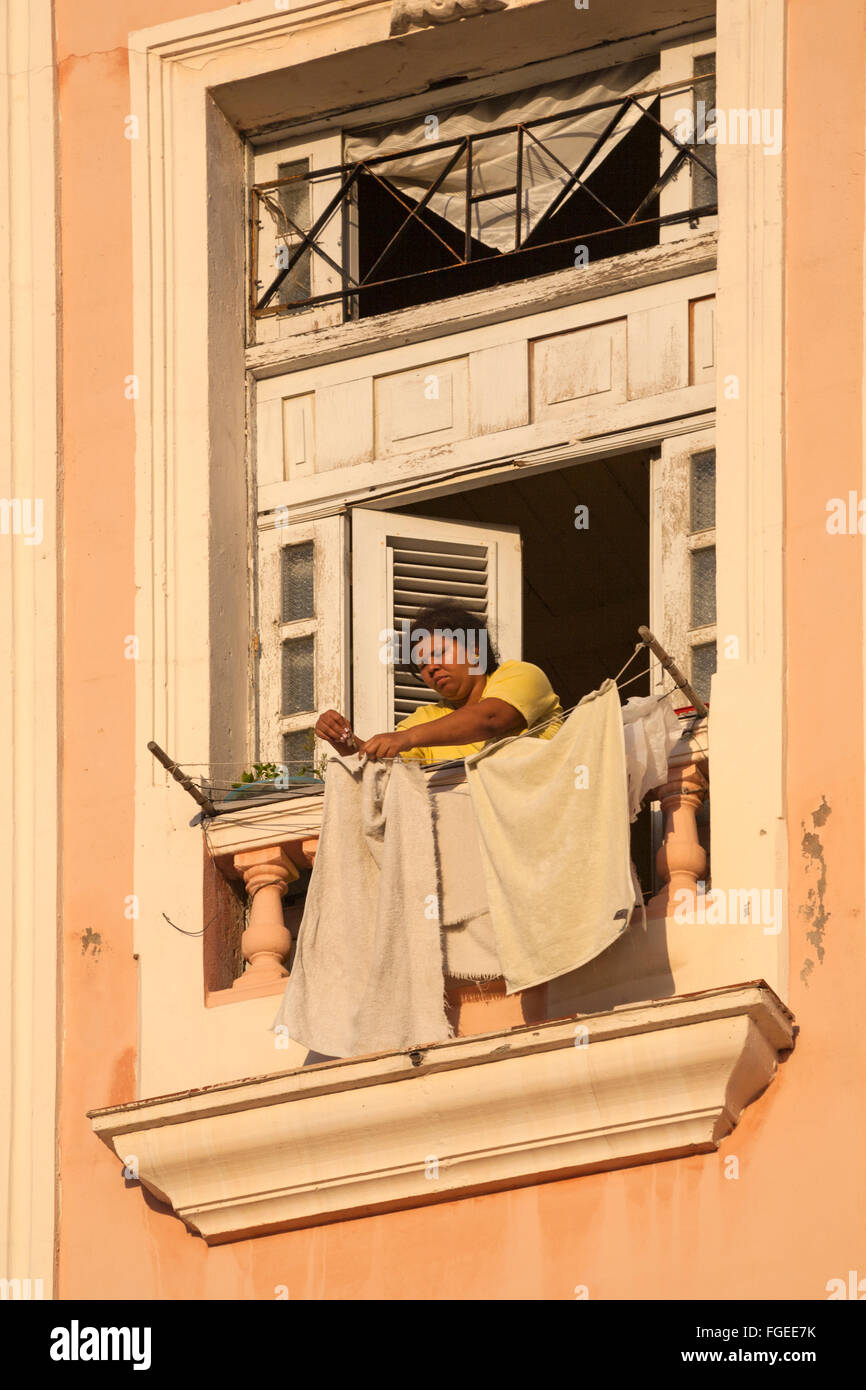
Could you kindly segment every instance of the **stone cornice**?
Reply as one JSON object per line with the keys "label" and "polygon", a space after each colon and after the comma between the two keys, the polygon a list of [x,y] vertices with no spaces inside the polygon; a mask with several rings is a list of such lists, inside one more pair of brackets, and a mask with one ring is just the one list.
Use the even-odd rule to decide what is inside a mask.
{"label": "stone cornice", "polygon": [[401,35],[412,29],[444,24],[508,8],[508,0],[394,0],[391,13],[390,28],[391,35]]}
{"label": "stone cornice", "polygon": [[135,1154],[141,1183],[210,1244],[550,1180],[714,1150],[776,1073],[779,1055],[792,1047],[793,1017],[769,987],[760,981],[410,1050],[330,1063],[89,1112],[95,1132],[124,1161]]}

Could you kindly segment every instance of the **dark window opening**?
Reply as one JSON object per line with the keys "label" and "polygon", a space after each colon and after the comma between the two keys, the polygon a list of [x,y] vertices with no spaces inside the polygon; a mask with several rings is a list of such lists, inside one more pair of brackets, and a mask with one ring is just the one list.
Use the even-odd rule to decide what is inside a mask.
{"label": "dark window opening", "polygon": [[[549,215],[542,216],[519,251],[499,252],[473,237],[467,265],[456,263],[466,259],[465,231],[425,206],[389,249],[389,243],[418,202],[389,184],[384,175],[360,174],[357,195],[358,277],[361,281],[373,271],[374,284],[354,296],[358,317],[367,317],[573,267],[577,274],[585,264],[658,245],[659,198],[652,195],[661,173],[657,100],[594,172]],[[646,199],[634,226],[619,226],[635,214]]]}
{"label": "dark window opening", "polygon": [[[480,523],[516,525],[520,528],[523,560],[523,659],[543,668],[565,709],[611,676],[615,676],[636,644],[638,627],[648,622],[650,611],[650,459],[640,454],[578,464],[540,474],[534,478],[471,489],[399,509],[401,514]],[[655,873],[651,810],[645,805],[632,827],[632,854],[646,898],[655,887]],[[621,699],[650,693],[649,675],[641,675],[623,690]],[[590,526],[580,530],[574,525],[577,505],[587,506]],[[647,670],[649,660],[640,660],[629,670],[628,677]],[[503,661],[515,655],[511,651],[498,652]]]}

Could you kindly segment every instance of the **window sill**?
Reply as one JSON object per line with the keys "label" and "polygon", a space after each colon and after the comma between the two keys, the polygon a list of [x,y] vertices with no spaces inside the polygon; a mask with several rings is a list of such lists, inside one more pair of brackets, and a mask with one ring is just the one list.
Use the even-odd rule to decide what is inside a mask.
{"label": "window sill", "polygon": [[334,325],[321,324],[246,349],[246,366],[255,378],[261,379],[370,353],[459,332],[628,291],[665,281],[706,272],[716,268],[717,232],[689,235],[658,247],[612,257],[576,271],[563,270],[494,288],[481,290],[419,306]]}
{"label": "window sill", "polygon": [[97,1135],[122,1159],[135,1152],[142,1184],[211,1244],[714,1150],[738,1122],[742,1110],[766,1088],[793,1042],[793,1016],[763,980],[399,1052],[323,1064],[88,1112]]}

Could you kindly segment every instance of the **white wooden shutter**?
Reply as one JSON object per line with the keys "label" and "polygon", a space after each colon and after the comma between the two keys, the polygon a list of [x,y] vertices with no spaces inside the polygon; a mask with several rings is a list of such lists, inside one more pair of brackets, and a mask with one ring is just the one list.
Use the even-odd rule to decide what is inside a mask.
{"label": "white wooden shutter", "polygon": [[[326,747],[313,740],[312,730],[321,711],[330,707],[343,711],[347,708],[348,686],[348,542],[346,517],[332,516],[313,522],[267,527],[258,533],[259,616],[258,620],[259,646],[257,677],[260,728],[259,758],[289,765],[290,772],[297,773],[311,760],[321,757]],[[300,586],[290,561],[295,556],[304,561]],[[287,520],[278,508],[276,521]]]}
{"label": "white wooden shutter", "polygon": [[456,602],[487,623],[501,660],[522,658],[522,573],[520,532],[517,527],[457,522],[355,508],[352,515],[352,588],[354,693],[353,720],[360,737],[389,730],[421,703],[439,699],[408,670],[388,660],[388,634],[413,619],[419,609],[437,601]]}
{"label": "white wooden shutter", "polygon": [[[711,676],[716,666],[715,541],[715,443],[712,429],[664,440],[661,455],[653,464],[651,552],[652,594],[651,628],[705,701],[710,697]],[[653,657],[654,683],[659,689],[669,686],[669,679]],[[679,704],[685,704],[685,697],[677,697]]]}

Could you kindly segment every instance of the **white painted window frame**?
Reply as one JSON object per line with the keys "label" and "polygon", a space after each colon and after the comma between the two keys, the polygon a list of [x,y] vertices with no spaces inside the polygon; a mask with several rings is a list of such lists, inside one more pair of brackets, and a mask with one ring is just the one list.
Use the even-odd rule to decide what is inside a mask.
{"label": "white painted window frame", "polygon": [[[533,63],[496,76],[443,88],[439,94],[444,109],[488,96],[531,89],[568,76],[615,66],[659,50],[658,84],[663,85],[689,80],[693,55],[713,50],[716,37],[712,34],[662,44],[638,37],[612,44],[594,57],[579,53],[541,63]],[[420,121],[435,103],[428,94],[392,99],[356,111],[292,125],[281,138],[262,146],[254,137],[251,142],[250,179],[257,184],[277,176],[277,164],[309,157],[312,169],[331,167],[342,163],[345,130],[402,121],[416,114]],[[289,353],[291,339],[326,325],[343,323],[341,301],[308,309],[252,318],[247,328],[250,345],[270,344],[286,340]],[[687,168],[662,192],[659,212],[663,215],[690,206],[691,176]],[[685,223],[659,228],[660,244],[716,229],[717,218],[705,218],[696,227]],[[324,231],[321,239],[324,249],[339,263],[342,246],[342,227],[338,210]],[[313,254],[314,295],[339,288],[335,272]],[[313,221],[323,211],[336,187],[336,179],[313,183]],[[662,98],[660,119],[673,121],[674,110],[686,100],[689,93]],[[660,134],[663,169],[674,155],[672,143]],[[349,219],[355,218],[354,201],[349,202]],[[349,318],[357,316],[351,304]]]}
{"label": "white painted window frame", "polygon": [[[650,627],[687,676],[691,678],[691,652],[694,647],[717,640],[717,622],[696,628],[691,625],[691,551],[716,546],[717,527],[692,532],[690,525],[691,460],[694,454],[715,448],[715,431],[711,426],[703,430],[665,438],[651,468],[651,523],[650,527],[651,615]],[[670,682],[659,664],[653,657],[654,683],[658,689]]]}
{"label": "white painted window frame", "polygon": [[[260,184],[279,178],[279,165],[307,158],[310,173],[339,165],[342,161],[342,133],[336,131],[307,136],[303,139],[255,150],[251,158],[253,183]],[[250,341],[265,342],[342,322],[342,303],[339,299],[326,304],[252,319],[248,331]],[[260,283],[257,294],[266,288],[277,271],[274,242],[269,234],[268,219],[260,215],[257,245],[259,253],[257,272]],[[311,292],[313,296],[330,293],[341,288],[341,281],[335,270],[317,252],[311,251]],[[310,216],[311,228],[324,212],[339,186],[339,176],[311,180],[310,186]],[[331,218],[317,239],[326,253],[339,265],[341,254],[341,217],[339,209]]]}
{"label": "white painted window frame", "polygon": [[[664,88],[676,84],[683,84],[660,99],[660,122],[667,129],[673,129],[677,123],[677,111],[694,106],[694,93],[692,88],[694,59],[716,51],[717,36],[714,32],[694,38],[681,40],[662,46],[659,84]],[[684,211],[693,206],[693,183],[694,165],[689,161],[662,191],[660,198],[660,215],[665,216]],[[715,215],[667,225],[660,228],[660,243],[665,244],[718,229],[719,217]],[[662,170],[666,167],[674,153],[673,144],[661,134]]]}
{"label": "white painted window frame", "polygon": [[[328,708],[347,709],[349,696],[348,567],[348,518],[342,514],[293,526],[275,524],[283,519],[278,511],[259,532],[259,666],[258,677],[261,761],[283,762],[283,735],[314,728],[318,711]],[[314,617],[283,623],[280,604],[282,549],[306,542],[314,543]],[[288,715],[282,709],[282,644],[288,639],[309,635],[314,637],[314,710]],[[321,756],[321,747],[316,744],[316,757]]]}
{"label": "white painted window frame", "polygon": [[[238,1009],[206,1010],[202,1000],[201,961],[181,935],[160,930],[165,901],[184,901],[189,929],[204,926],[194,887],[201,882],[201,841],[190,829],[186,794],[157,769],[145,747],[148,736],[186,758],[210,746],[209,627],[201,618],[201,594],[216,579],[208,534],[208,479],[213,443],[223,429],[209,365],[208,222],[208,91],[306,61],[387,40],[388,10],[379,4],[297,3],[290,12],[275,9],[270,0],[255,0],[130,34],[131,110],[140,116],[141,138],[131,143],[134,364],[141,391],[136,405],[136,626],[147,655],[136,664],[135,860],[131,890],[140,896],[135,945],[140,967],[139,1094],[160,1094],[244,1074],[266,1074],[286,1066],[266,1029],[273,1012],[268,1000],[251,1000]],[[730,145],[719,148],[720,198],[726,214],[719,232],[717,353],[719,486],[717,496],[719,633],[739,635],[739,659],[723,663],[713,685],[713,854],[715,882],[787,889],[784,783],[783,536],[783,320],[782,165],[757,146]],[[785,61],[784,0],[731,0],[719,10],[716,44],[719,100],[726,105],[783,107]],[[729,980],[763,977],[784,996],[788,992],[787,931],[774,936],[740,938],[714,968]],[[738,392],[721,388],[733,376]]]}

